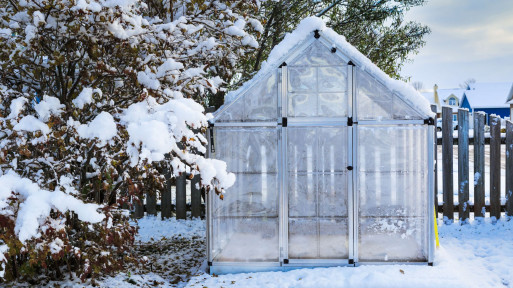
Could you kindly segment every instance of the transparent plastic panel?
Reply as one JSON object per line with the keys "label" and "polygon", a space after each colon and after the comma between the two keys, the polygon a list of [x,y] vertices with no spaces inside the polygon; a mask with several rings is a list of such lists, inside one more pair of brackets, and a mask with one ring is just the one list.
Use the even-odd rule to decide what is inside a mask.
{"label": "transparent plastic panel", "polygon": [[229,106],[223,111],[221,113],[216,120],[216,122],[243,122],[244,118],[244,101],[241,97]]}
{"label": "transparent plastic panel", "polygon": [[336,66],[318,67],[318,92],[347,92],[347,72],[348,70],[346,65],[341,66]]}
{"label": "transparent plastic panel", "polygon": [[332,217],[334,218],[324,218],[319,221],[319,258],[326,259],[345,259],[349,257],[348,249],[349,245],[348,240],[348,218]]}
{"label": "transparent plastic panel", "polygon": [[316,66],[335,65],[340,63],[344,63],[345,61],[334,53],[331,52],[331,48],[327,47],[319,41],[315,41],[308,47],[290,63],[291,65],[302,66]]}
{"label": "transparent plastic panel", "polygon": [[307,216],[312,217],[317,216],[317,205],[318,201],[317,196],[317,191],[318,187],[317,180],[317,175],[313,174],[309,174],[305,175],[299,175],[289,176],[288,181],[289,191],[288,195],[289,207],[289,217],[302,217]]}
{"label": "transparent plastic panel", "polygon": [[215,134],[215,147],[216,149],[215,158],[227,162],[227,171],[234,172],[277,172],[277,159],[278,133],[276,128],[232,127],[218,127],[214,128]]}
{"label": "transparent plastic panel", "polygon": [[289,218],[288,229],[289,227],[288,236],[289,240],[288,255],[290,259],[307,259],[318,258],[319,252],[319,245],[318,236],[319,230],[318,219],[306,218]]}
{"label": "transparent plastic panel", "polygon": [[345,92],[343,93],[318,93],[318,116],[327,117],[348,117],[347,97],[347,93]]}
{"label": "transparent plastic panel", "polygon": [[310,173],[317,170],[318,144],[316,138],[316,132],[315,128],[304,128],[288,127],[287,150],[288,171],[299,173]]}
{"label": "transparent plastic panel", "polygon": [[248,174],[236,173],[237,178],[234,185],[226,190],[223,201],[216,202],[215,215],[231,216],[229,217],[250,216],[277,217],[278,197],[278,193],[277,174],[273,173],[255,174]]}
{"label": "transparent plastic panel", "polygon": [[360,199],[360,216],[413,217],[421,217],[425,216],[426,206],[428,205],[426,197],[427,193],[426,188],[427,179],[425,174],[415,172],[404,174],[395,172],[369,173],[362,172],[359,176],[360,185],[359,189]]}
{"label": "transparent plastic panel", "polygon": [[357,190],[359,201],[358,213],[359,217],[358,224],[359,261],[427,261],[427,240],[428,209],[427,205],[428,185],[427,173],[428,169],[427,154],[427,126],[423,125],[381,125],[377,126],[358,126],[358,157],[357,161],[358,173]]}
{"label": "transparent plastic panel", "polygon": [[[347,138],[348,132],[347,127],[339,127],[335,128],[316,128],[316,137],[318,140],[318,150],[315,156],[318,158],[317,171],[324,173],[333,173],[346,171],[347,167],[348,140]],[[306,139],[314,139],[312,138],[303,138]]]}
{"label": "transparent plastic panel", "polygon": [[358,245],[359,261],[385,262],[388,261],[409,261],[413,262],[418,261],[427,261],[427,221],[423,218],[395,218],[361,218],[359,222],[359,236]]}
{"label": "transparent plastic panel", "polygon": [[348,213],[348,204],[347,181],[347,175],[345,174],[324,174],[318,175],[319,203],[319,211],[318,215],[322,217],[333,216],[340,216],[347,217]]}
{"label": "transparent plastic panel", "polygon": [[310,67],[292,67],[292,66],[288,68],[288,93],[303,92],[317,92],[317,69]]}
{"label": "transparent plastic panel", "polygon": [[213,260],[217,262],[267,262],[271,261],[275,262],[279,260],[279,242],[278,217],[237,218],[232,217],[228,218],[214,218],[213,229],[214,237],[212,255],[214,256]]}
{"label": "transparent plastic panel", "polygon": [[423,149],[427,142],[427,126],[423,125],[396,125],[362,126],[358,127],[359,154],[358,167],[358,171],[374,172],[378,171],[413,172],[426,172],[427,162],[427,150]]}
{"label": "transparent plastic panel", "polygon": [[404,120],[419,120],[423,119],[422,115],[413,108],[402,99],[399,95],[395,94],[394,93],[393,104],[393,119]]}
{"label": "transparent plastic panel", "polygon": [[288,93],[288,116],[295,117],[310,117],[317,116],[317,108],[318,104],[317,94],[313,93]]}
{"label": "transparent plastic panel", "polygon": [[392,109],[393,101],[392,92],[365,72],[359,69],[356,69],[356,88],[357,116],[359,120],[383,120],[392,119]]}
{"label": "transparent plastic panel", "polygon": [[244,121],[276,121],[278,116],[277,110],[278,88],[278,71],[276,70],[267,77],[260,81],[245,93],[244,98]]}

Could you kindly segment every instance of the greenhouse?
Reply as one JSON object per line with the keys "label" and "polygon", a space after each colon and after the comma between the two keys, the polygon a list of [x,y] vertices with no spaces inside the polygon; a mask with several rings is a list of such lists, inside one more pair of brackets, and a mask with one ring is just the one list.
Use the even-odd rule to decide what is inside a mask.
{"label": "greenhouse", "polygon": [[225,103],[214,115],[209,132],[209,157],[226,161],[228,170],[236,175],[236,183],[226,190],[223,199],[210,192],[207,203],[207,252],[210,274],[261,271],[280,271],[303,267],[350,266],[365,264],[397,263],[432,264],[434,255],[433,224],[434,116],[428,103],[408,84],[390,78],[347,42],[344,38],[325,26],[319,18],[306,19],[275,48],[254,78],[226,96]]}

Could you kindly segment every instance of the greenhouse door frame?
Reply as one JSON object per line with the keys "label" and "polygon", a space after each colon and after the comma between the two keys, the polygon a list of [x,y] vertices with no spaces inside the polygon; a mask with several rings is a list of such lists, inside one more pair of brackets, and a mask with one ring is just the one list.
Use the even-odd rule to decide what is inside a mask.
{"label": "greenhouse door frame", "polygon": [[[355,175],[353,167],[355,151],[354,125],[352,125],[352,118],[355,108],[353,104],[355,99],[353,75],[354,70],[352,65],[347,65],[347,101],[346,106],[348,115],[344,117],[288,117],[288,69],[287,65],[283,65],[280,70],[280,81],[278,91],[278,107],[279,117],[278,124],[281,129],[279,140],[279,150],[278,176],[280,180],[280,229],[281,233],[280,242],[280,262],[284,268],[293,268],[314,266],[318,267],[341,266],[354,266],[355,237],[354,229],[355,219],[354,190],[353,183]],[[288,197],[289,189],[289,176],[292,175],[288,170],[288,129],[291,127],[304,128],[347,128],[347,147],[346,151],[347,159],[347,170],[344,177],[346,177],[347,207],[347,225],[348,257],[336,259],[317,258],[307,259],[296,259],[289,257],[289,201]],[[342,54],[338,54],[341,58],[345,58]],[[340,245],[346,245],[342,241]],[[349,62],[348,58],[345,64]]]}

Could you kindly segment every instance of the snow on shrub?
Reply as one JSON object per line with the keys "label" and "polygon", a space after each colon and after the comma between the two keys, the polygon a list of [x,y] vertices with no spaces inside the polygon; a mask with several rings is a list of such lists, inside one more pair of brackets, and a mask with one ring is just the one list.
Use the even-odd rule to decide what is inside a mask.
{"label": "snow on shrub", "polygon": [[138,262],[132,255],[135,229],[129,225],[126,213],[119,208],[140,201],[147,192],[157,193],[165,188],[164,172],[169,171],[173,177],[184,173],[192,175],[200,174],[202,187],[207,190],[219,192],[234,184],[235,176],[227,172],[226,162],[204,158],[206,140],[204,134],[209,116],[205,115],[203,105],[208,93],[213,94],[224,88],[239,58],[257,45],[253,35],[262,25],[246,17],[256,8],[251,1],[173,1],[173,7],[161,7],[167,2],[134,0],[128,1],[106,0],[55,1],[25,0],[0,2],[0,17],[0,165],[0,282],[45,275],[51,278],[60,278],[65,271],[74,272],[82,279],[121,269],[127,261]]}

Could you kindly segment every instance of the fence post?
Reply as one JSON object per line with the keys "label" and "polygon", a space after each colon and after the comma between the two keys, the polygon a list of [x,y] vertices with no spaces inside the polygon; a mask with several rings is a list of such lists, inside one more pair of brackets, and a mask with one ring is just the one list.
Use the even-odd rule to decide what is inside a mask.
{"label": "fence post", "polygon": [[150,191],[146,193],[146,209],[147,215],[152,215],[156,216],[157,214],[156,204],[157,196],[157,191]]}
{"label": "fence post", "polygon": [[166,187],[161,196],[161,216],[162,220],[169,218],[172,216],[171,198],[171,189],[172,183],[171,172],[167,168],[164,173],[166,180]]}
{"label": "fence post", "polygon": [[443,165],[443,201],[444,199],[443,209],[444,222],[447,224],[452,223],[454,218],[453,184],[453,130],[452,107],[442,107],[442,147],[443,153],[442,157]]}
{"label": "fence post", "polygon": [[458,190],[459,212],[460,225],[461,224],[467,223],[469,218],[469,212],[470,208],[469,203],[469,113],[467,109],[459,109],[458,112]]}
{"label": "fence post", "polygon": [[474,213],[475,217],[485,217],[485,147],[484,126],[486,114],[485,113],[479,112],[475,112],[474,115]]}
{"label": "fence post", "polygon": [[191,183],[191,214],[192,218],[197,217],[201,217],[201,190],[199,186],[200,186],[200,175],[196,175],[192,178]]}
{"label": "fence post", "polygon": [[176,219],[186,219],[186,176],[183,172],[180,176],[176,177]]}
{"label": "fence post", "polygon": [[435,118],[434,116],[435,121],[434,138],[434,144],[433,142],[434,148],[434,191],[433,196],[434,194],[435,215],[436,215],[438,219],[438,171],[437,167],[438,163],[437,158],[438,153],[437,146],[437,105],[433,104],[432,106],[431,104],[431,109],[435,114]]}
{"label": "fence post", "polygon": [[500,117],[491,114],[490,119],[490,137],[491,135],[490,144],[490,217],[495,217],[495,221],[500,218],[501,209],[500,196],[500,166],[501,162],[500,151],[501,140],[500,127],[501,129],[500,121]]}
{"label": "fence post", "polygon": [[509,121],[506,121],[506,180],[506,212],[509,217],[513,216],[513,122]]}
{"label": "fence post", "polygon": [[143,199],[141,198],[137,201],[132,198],[133,203],[134,207],[135,208],[133,213],[132,214],[134,218],[139,219],[144,217],[144,212]]}

